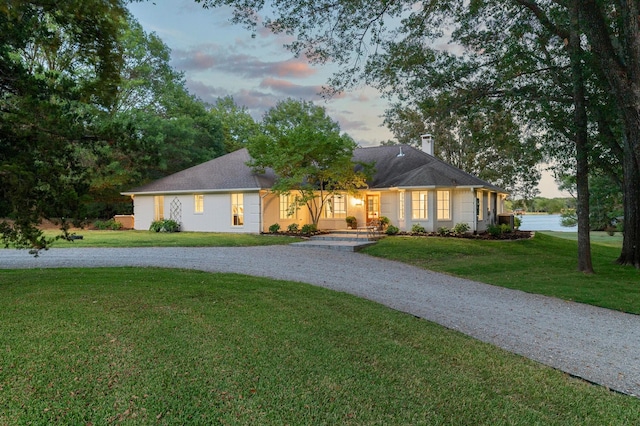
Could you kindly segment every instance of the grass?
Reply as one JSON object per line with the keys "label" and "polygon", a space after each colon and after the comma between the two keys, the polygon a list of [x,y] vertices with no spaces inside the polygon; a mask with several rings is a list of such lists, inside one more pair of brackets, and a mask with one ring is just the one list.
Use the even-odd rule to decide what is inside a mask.
{"label": "grass", "polygon": [[[270,235],[196,232],[184,232],[172,233],[128,230],[122,231],[77,230],[73,232],[84,239],[71,241],[59,240],[54,242],[53,247],[214,247],[249,246],[286,244],[301,240],[288,236]],[[60,231],[48,230],[44,233],[47,237],[52,238],[60,234]]]}
{"label": "grass", "polygon": [[[623,237],[622,233],[617,232],[610,236],[607,232],[601,231],[591,231],[590,234],[590,239],[592,244],[604,245],[607,246],[621,248],[622,246]],[[558,238],[567,239],[574,241],[577,241],[577,232],[566,232],[544,231],[544,234],[550,235]]]}
{"label": "grass", "polygon": [[114,268],[114,269],[0,270],[0,424],[205,424],[238,425],[324,424],[375,425],[405,424],[566,425],[637,424],[640,419],[640,399],[619,395],[436,325],[359,298],[308,285],[236,275],[155,269]]}
{"label": "grass", "polygon": [[619,248],[597,244],[592,245],[593,264],[596,274],[586,275],[577,271],[577,242],[566,239],[562,239],[538,232],[534,239],[517,241],[481,241],[449,238],[427,237],[400,237],[386,238],[363,251],[368,254],[404,262],[427,269],[467,278],[482,282],[538,294],[542,294],[636,314],[640,314],[640,271],[630,267],[622,267],[613,263],[619,254]]}

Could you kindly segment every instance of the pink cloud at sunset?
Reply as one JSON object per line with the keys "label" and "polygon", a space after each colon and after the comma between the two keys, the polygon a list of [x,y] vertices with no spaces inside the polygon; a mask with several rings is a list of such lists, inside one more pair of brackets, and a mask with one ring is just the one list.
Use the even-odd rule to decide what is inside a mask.
{"label": "pink cloud at sunset", "polygon": [[264,78],[260,84],[260,87],[264,88],[268,88],[272,90],[289,96],[303,98],[309,98],[321,92],[322,87],[313,85],[309,86],[297,85],[285,80],[270,78]]}

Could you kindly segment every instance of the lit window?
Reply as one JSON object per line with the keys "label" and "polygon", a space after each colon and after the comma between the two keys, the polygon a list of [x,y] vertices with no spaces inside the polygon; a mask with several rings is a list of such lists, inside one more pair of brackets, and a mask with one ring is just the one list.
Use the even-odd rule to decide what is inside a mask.
{"label": "lit window", "polygon": [[287,219],[291,217],[290,210],[289,210],[291,205],[290,200],[290,195],[288,194],[281,194],[279,197],[279,215],[280,219]]}
{"label": "lit window", "polygon": [[327,199],[324,206],[324,218],[346,218],[346,197],[342,195],[335,195]]}
{"label": "lit window", "polygon": [[194,194],[194,212],[197,213],[203,213],[204,211],[204,195],[200,194],[196,194],[195,196]]}
{"label": "lit window", "polygon": [[243,194],[231,194],[231,200],[232,222],[232,226],[244,226],[244,213],[243,198]]}
{"label": "lit window", "polygon": [[482,191],[478,191],[476,195],[477,201],[477,210],[478,220],[483,220],[483,195]]}
{"label": "lit window", "polygon": [[155,221],[164,220],[164,196],[154,196],[154,219]]}
{"label": "lit window", "polygon": [[401,220],[405,218],[405,192],[403,191],[404,192],[399,192],[399,212],[398,216]]}
{"label": "lit window", "polygon": [[437,191],[437,220],[450,220],[450,191]]}
{"label": "lit window", "polygon": [[428,191],[412,191],[412,219],[428,219]]}

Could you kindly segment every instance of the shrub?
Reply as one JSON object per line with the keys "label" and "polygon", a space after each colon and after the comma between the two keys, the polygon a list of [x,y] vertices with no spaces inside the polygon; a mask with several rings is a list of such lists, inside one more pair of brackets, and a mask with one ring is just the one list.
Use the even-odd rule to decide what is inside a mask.
{"label": "shrub", "polygon": [[386,234],[389,235],[394,235],[398,234],[399,230],[399,228],[393,225],[389,225],[385,231]]}
{"label": "shrub", "polygon": [[309,235],[317,231],[317,226],[313,224],[304,224],[301,230],[302,234]]}
{"label": "shrub", "polygon": [[157,221],[153,221],[150,226],[149,230],[151,231],[160,232],[163,228],[163,220],[159,220]]}
{"label": "shrub", "polygon": [[512,232],[512,228],[507,224],[502,224],[500,225],[502,233],[508,233]]}
{"label": "shrub", "polygon": [[269,232],[272,233],[277,233],[280,229],[280,225],[277,223],[275,223],[270,226],[269,227]]}
{"label": "shrub", "polygon": [[419,223],[415,223],[412,227],[412,233],[426,233],[426,229],[420,224]]}
{"label": "shrub", "polygon": [[499,225],[490,225],[487,227],[487,231],[491,236],[495,237],[499,237],[503,232],[502,227]]}
{"label": "shrub", "polygon": [[93,225],[95,229],[102,230],[118,230],[122,228],[122,224],[118,222],[117,223],[114,219],[110,219],[105,221],[101,220],[96,220]]}
{"label": "shrub", "polygon": [[151,231],[160,232],[179,232],[180,228],[179,223],[174,220],[170,219],[164,220],[152,221],[150,228]]}
{"label": "shrub", "polygon": [[390,220],[389,218],[385,216],[382,216],[379,218],[381,229],[383,229],[387,228],[390,224]]}
{"label": "shrub", "polygon": [[514,216],[514,228],[518,229],[519,228],[520,228],[522,222],[520,217],[516,216]]}
{"label": "shrub", "polygon": [[288,232],[297,232],[299,231],[299,227],[298,223],[291,223],[287,228]]}
{"label": "shrub", "polygon": [[439,227],[437,230],[438,235],[443,236],[449,235],[452,232],[446,227]]}
{"label": "shrub", "polygon": [[351,227],[353,229],[357,228],[357,221],[356,217],[352,216],[347,216],[345,219],[347,226]]}
{"label": "shrub", "polygon": [[463,234],[470,231],[470,227],[469,224],[465,223],[457,223],[452,230],[454,233],[459,234]]}

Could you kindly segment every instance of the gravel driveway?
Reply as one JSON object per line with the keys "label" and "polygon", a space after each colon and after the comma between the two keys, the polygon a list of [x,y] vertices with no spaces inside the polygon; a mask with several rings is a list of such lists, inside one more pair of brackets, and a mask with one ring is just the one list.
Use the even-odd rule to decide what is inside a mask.
{"label": "gravel driveway", "polygon": [[640,396],[640,317],[590,306],[488,285],[424,270],[397,262],[380,259],[358,253],[338,252],[324,249],[284,246],[238,248],[107,248],[51,249],[35,259],[25,251],[0,250],[0,269],[13,268],[136,266],[173,267],[216,272],[233,272],[308,283],[353,294],[426,319],[587,380],[630,395]]}

